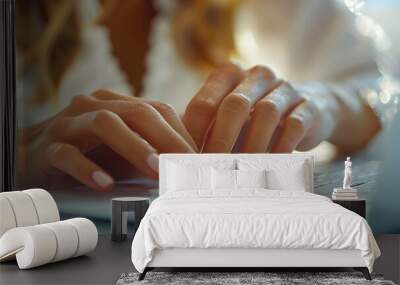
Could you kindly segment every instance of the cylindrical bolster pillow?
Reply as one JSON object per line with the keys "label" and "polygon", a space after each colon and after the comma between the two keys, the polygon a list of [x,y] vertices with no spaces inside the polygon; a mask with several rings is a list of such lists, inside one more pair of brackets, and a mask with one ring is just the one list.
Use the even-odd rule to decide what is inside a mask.
{"label": "cylindrical bolster pillow", "polygon": [[12,207],[11,207],[10,203],[7,198],[6,198],[1,195],[0,196],[0,237],[8,230],[17,227],[16,222]]}
{"label": "cylindrical bolster pillow", "polygon": [[4,192],[0,194],[9,201],[14,213],[17,227],[21,227],[35,225],[39,223],[38,216],[34,205],[32,200],[29,195],[20,191],[13,191],[9,192]]}
{"label": "cylindrical bolster pillow", "polygon": [[37,226],[21,227],[17,227],[6,232],[0,239],[0,261],[12,259],[15,254],[19,268],[26,269],[42,265],[51,262],[51,261],[55,255],[57,247],[57,242],[54,233],[48,228],[41,225],[35,225]]}
{"label": "cylindrical bolster pillow", "polygon": [[60,220],[59,212],[55,201],[48,191],[41,189],[28,189],[21,192],[28,194],[32,200],[36,209],[37,215],[38,215],[39,223],[40,224],[55,222]]}
{"label": "cylindrical bolster pillow", "polygon": [[21,227],[12,229],[6,232],[0,239],[0,261],[7,260],[16,255],[18,266],[22,269],[26,269],[42,265],[50,262],[54,262],[73,257],[85,254],[91,251],[96,247],[98,238],[96,226],[91,221],[83,218],[74,219],[27,227]]}
{"label": "cylindrical bolster pillow", "polygon": [[75,255],[78,248],[78,234],[75,229],[71,228],[71,224],[67,221],[61,221],[59,222],[49,223],[42,226],[47,227],[53,231],[56,237],[57,244],[57,248],[56,253],[51,262],[56,262],[62,260],[67,259]]}
{"label": "cylindrical bolster pillow", "polygon": [[82,255],[95,249],[97,245],[98,239],[98,234],[96,226],[90,220],[83,218],[74,218],[65,221],[68,222],[75,228],[78,234],[78,247],[76,253],[75,251],[74,257]]}
{"label": "cylindrical bolster pillow", "polygon": [[42,189],[28,189],[30,190],[6,192],[0,193],[0,218],[0,237],[8,230],[15,227],[29,226],[33,225],[59,221],[60,217],[56,203],[50,194],[50,193]]}

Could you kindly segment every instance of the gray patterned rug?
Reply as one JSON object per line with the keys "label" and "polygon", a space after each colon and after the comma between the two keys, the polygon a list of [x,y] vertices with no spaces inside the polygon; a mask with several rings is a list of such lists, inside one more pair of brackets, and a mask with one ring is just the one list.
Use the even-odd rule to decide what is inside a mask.
{"label": "gray patterned rug", "polygon": [[393,282],[385,280],[379,275],[372,275],[373,281],[366,280],[360,272],[320,272],[316,273],[310,272],[224,272],[148,272],[144,280],[138,282],[138,273],[134,273],[122,274],[116,285],[128,285],[141,284],[139,285],[152,284],[162,285],[165,284],[179,285],[188,284],[207,284],[220,285],[247,284],[287,285],[308,284],[325,284],[332,285],[363,284],[396,285]]}

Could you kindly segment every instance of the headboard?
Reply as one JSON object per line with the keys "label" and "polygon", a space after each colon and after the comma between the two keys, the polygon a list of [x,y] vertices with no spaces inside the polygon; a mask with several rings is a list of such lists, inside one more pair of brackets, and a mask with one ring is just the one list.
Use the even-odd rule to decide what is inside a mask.
{"label": "headboard", "polygon": [[254,159],[261,160],[283,160],[288,161],[292,160],[299,161],[304,161],[308,167],[308,173],[306,173],[308,184],[307,192],[313,192],[313,188],[314,158],[312,154],[306,153],[296,153],[294,154],[161,154],[159,158],[159,194],[161,195],[166,192],[167,178],[168,180],[167,173],[168,163],[173,162],[177,163],[188,162],[195,164],[201,164],[205,162],[211,166],[215,163],[222,160],[224,161],[231,160],[236,165],[236,160],[250,160]]}

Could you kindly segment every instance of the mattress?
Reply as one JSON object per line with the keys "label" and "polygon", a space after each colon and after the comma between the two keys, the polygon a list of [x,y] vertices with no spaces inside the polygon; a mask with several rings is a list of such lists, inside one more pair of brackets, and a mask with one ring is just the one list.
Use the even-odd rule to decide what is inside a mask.
{"label": "mattress", "polygon": [[277,249],[308,249],[359,250],[367,267],[372,271],[374,260],[381,254],[366,220],[360,216],[334,203],[326,197],[306,192],[268,190],[262,189],[246,189],[230,192],[226,190],[218,194],[198,196],[198,190],[167,193],[154,200],[142,221],[132,243],[132,261],[137,271],[142,272],[153,258],[155,250],[175,248],[191,248],[206,249],[216,248]]}

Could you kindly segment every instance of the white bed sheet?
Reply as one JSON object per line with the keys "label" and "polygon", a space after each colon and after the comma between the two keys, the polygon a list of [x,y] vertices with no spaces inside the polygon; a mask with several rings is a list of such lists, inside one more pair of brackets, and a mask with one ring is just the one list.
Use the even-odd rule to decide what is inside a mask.
{"label": "white bed sheet", "polygon": [[374,260],[381,254],[366,220],[354,213],[334,203],[328,198],[318,195],[305,192],[268,190],[262,189],[245,189],[247,190],[219,192],[219,197],[209,196],[203,192],[201,197],[197,191],[172,192],[165,194],[153,201],[145,216],[141,222],[132,244],[132,261],[136,269],[141,273],[152,259],[155,249],[178,248],[253,248],[292,249],[360,249],[361,255],[370,271],[372,271]]}

